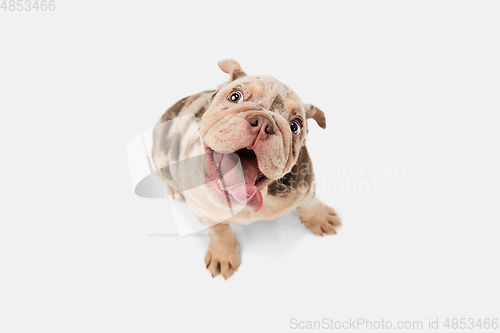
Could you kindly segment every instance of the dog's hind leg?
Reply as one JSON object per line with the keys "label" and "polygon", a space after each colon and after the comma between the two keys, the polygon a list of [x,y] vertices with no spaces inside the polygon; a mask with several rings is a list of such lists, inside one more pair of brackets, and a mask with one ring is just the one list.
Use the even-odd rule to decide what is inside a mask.
{"label": "dog's hind leg", "polygon": [[299,205],[297,208],[301,221],[316,235],[323,236],[323,233],[330,235],[336,233],[335,227],[341,226],[341,222],[334,209],[324,204],[315,197]]}

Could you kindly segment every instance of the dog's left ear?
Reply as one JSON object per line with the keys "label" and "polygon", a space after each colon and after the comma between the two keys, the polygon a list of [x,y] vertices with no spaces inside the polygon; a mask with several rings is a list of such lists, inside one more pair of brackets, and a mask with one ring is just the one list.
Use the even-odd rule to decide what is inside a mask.
{"label": "dog's left ear", "polygon": [[326,118],[324,112],[318,108],[313,105],[309,104],[305,104],[304,106],[306,113],[306,117],[307,119],[311,118],[314,119],[321,128],[324,129],[326,128]]}
{"label": "dog's left ear", "polygon": [[238,62],[232,59],[226,59],[218,62],[218,65],[222,71],[231,75],[231,81],[233,81],[241,77],[246,76],[246,74],[241,68],[241,67]]}

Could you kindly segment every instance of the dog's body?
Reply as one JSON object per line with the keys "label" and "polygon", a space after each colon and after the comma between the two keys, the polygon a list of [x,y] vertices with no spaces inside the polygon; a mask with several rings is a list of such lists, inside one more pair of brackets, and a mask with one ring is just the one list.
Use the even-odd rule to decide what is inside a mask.
{"label": "dog's body", "polygon": [[[303,104],[294,92],[280,82],[269,76],[247,76],[233,59],[219,62],[219,67],[231,76],[231,80],[221,85],[214,91],[207,91],[184,98],[168,109],[159,121],[154,131],[152,156],[156,168],[176,199],[185,199],[201,223],[207,226],[211,239],[205,260],[207,267],[214,277],[220,272],[227,279],[240,264],[236,240],[228,223],[248,224],[253,221],[273,219],[296,208],[303,223],[316,235],[336,233],[334,227],[340,225],[340,221],[334,211],[315,198],[312,166],[305,143],[308,117],[314,119],[322,128],[326,128],[326,120],[322,111],[311,105]],[[172,126],[162,126],[173,120],[178,122]]]}

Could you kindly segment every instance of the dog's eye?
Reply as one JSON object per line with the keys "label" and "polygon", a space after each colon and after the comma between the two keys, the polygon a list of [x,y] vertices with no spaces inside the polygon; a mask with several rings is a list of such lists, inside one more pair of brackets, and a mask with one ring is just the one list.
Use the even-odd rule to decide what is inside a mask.
{"label": "dog's eye", "polygon": [[239,91],[232,91],[228,96],[228,100],[234,103],[241,103],[243,100],[243,94]]}
{"label": "dog's eye", "polygon": [[295,121],[290,122],[290,127],[291,131],[295,134],[299,134],[300,132],[300,126],[298,122],[299,121],[293,120]]}

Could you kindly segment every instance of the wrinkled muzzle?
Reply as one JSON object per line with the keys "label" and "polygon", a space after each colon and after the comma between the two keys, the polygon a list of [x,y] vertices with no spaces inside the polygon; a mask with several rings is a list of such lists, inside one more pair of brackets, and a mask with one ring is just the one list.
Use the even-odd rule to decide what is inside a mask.
{"label": "wrinkled muzzle", "polygon": [[[249,110],[247,111],[223,116],[210,127],[203,131],[205,124],[202,123],[202,135],[207,156],[206,163],[206,170],[210,178],[209,186],[214,193],[220,197],[222,193],[227,201],[232,199],[236,202],[247,205],[257,212],[262,207],[263,199],[260,191],[273,180],[280,178],[289,171],[288,164],[290,145],[290,138],[282,134],[287,132],[282,130],[279,123],[270,115],[260,111]],[[205,119],[209,125],[209,119]]]}

